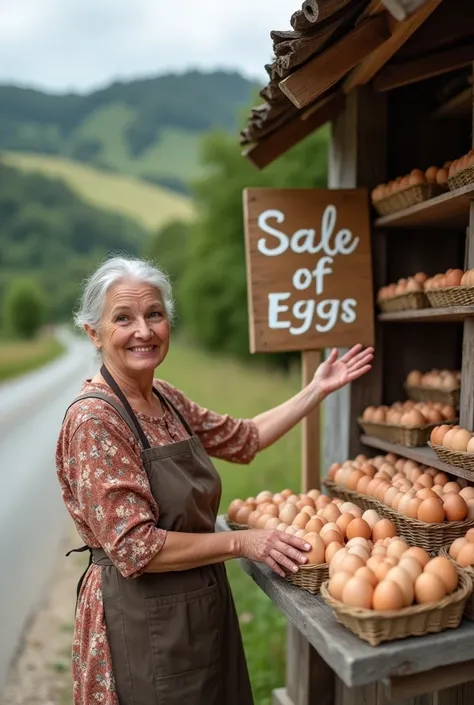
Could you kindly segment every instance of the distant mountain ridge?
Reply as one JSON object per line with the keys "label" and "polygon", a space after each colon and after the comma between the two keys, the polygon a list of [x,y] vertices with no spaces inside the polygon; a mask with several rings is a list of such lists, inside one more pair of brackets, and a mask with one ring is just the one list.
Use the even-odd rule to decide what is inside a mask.
{"label": "distant mountain ridge", "polygon": [[208,73],[191,71],[181,74],[167,74],[152,78],[113,83],[109,86],[86,95],[72,94],[58,95],[12,85],[0,85],[0,150],[30,152],[59,155],[108,169],[140,177],[179,191],[186,191],[189,181],[201,174],[199,162],[199,144],[203,134],[214,129],[237,131],[240,111],[248,106],[258,86],[235,72],[216,71]]}

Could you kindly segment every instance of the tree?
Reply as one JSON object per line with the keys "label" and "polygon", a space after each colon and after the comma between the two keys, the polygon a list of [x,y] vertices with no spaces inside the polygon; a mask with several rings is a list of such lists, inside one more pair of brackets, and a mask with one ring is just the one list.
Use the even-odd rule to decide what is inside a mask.
{"label": "tree", "polygon": [[[209,174],[195,185],[199,216],[191,227],[186,256],[186,265],[178,284],[178,294],[184,326],[198,343],[215,351],[221,351],[247,358],[249,346],[242,193],[244,188],[261,186],[274,187],[325,187],[327,179],[327,130],[323,129],[311,136],[263,172],[258,172],[241,154],[235,138],[216,133],[205,142],[204,161]],[[269,359],[286,365],[289,355],[272,355]]]}
{"label": "tree", "polygon": [[36,284],[32,280],[20,279],[14,281],[7,290],[4,303],[4,318],[6,325],[8,331],[21,338],[26,339],[31,339],[38,333],[44,321],[46,309],[42,294]]}

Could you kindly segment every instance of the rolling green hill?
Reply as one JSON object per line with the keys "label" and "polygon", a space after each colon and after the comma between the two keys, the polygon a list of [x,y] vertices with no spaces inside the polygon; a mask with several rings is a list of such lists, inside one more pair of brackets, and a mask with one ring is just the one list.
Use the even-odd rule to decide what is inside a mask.
{"label": "rolling green hill", "polygon": [[12,86],[0,86],[0,150],[58,156],[131,175],[183,192],[188,190],[190,182],[203,172],[199,162],[200,142],[204,134],[212,130],[236,131],[241,111],[249,105],[257,86],[238,74],[220,71],[209,73],[194,71],[181,74],[167,74],[156,78],[114,83],[106,88],[86,95],[51,95],[40,91]]}
{"label": "rolling green hill", "polygon": [[0,153],[0,159],[7,165],[28,173],[38,173],[64,181],[83,201],[93,206],[134,219],[143,227],[153,230],[157,230],[170,221],[176,219],[187,220],[193,216],[192,202],[188,197],[124,174],[106,172],[89,165],[79,163],[60,157],[36,154],[26,154],[19,152]]}

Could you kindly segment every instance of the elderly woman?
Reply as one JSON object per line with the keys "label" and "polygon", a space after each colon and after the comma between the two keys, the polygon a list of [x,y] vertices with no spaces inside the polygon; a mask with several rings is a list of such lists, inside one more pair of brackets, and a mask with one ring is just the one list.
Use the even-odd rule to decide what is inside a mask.
{"label": "elderly woman", "polygon": [[87,281],[76,323],[84,328],[103,361],[99,373],[83,384],[81,395],[73,401],[65,416],[57,446],[57,469],[64,501],[90,554],[90,564],[79,585],[73,651],[74,705],[249,705],[253,702],[237,618],[223,562],[240,556],[266,563],[280,575],[298,570],[309,547],[303,540],[277,531],[213,532],[221,494],[221,482],[209,456],[245,464],[291,429],[329,393],[369,371],[373,350],[357,347],[338,360],[336,351],[319,367],[311,383],[291,399],[251,420],[237,419],[202,408],[170,384],[153,376],[168,353],[173,306],[169,282],[163,273],[147,262],[119,257],[107,260]]}

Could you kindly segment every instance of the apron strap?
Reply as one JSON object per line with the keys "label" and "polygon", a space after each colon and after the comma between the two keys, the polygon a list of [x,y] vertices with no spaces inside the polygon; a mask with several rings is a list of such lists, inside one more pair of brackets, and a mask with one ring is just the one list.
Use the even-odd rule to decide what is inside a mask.
{"label": "apron strap", "polygon": [[128,400],[113,377],[104,365],[101,366],[100,373],[120,400],[125,408],[134,426],[139,437],[144,450],[151,448],[150,444],[133,410]]}
{"label": "apron strap", "polygon": [[159,397],[160,401],[170,409],[170,411],[176,415],[190,436],[195,435],[193,430],[183,415],[178,409],[171,401],[171,400],[164,396],[157,388],[153,387],[154,393]]}

